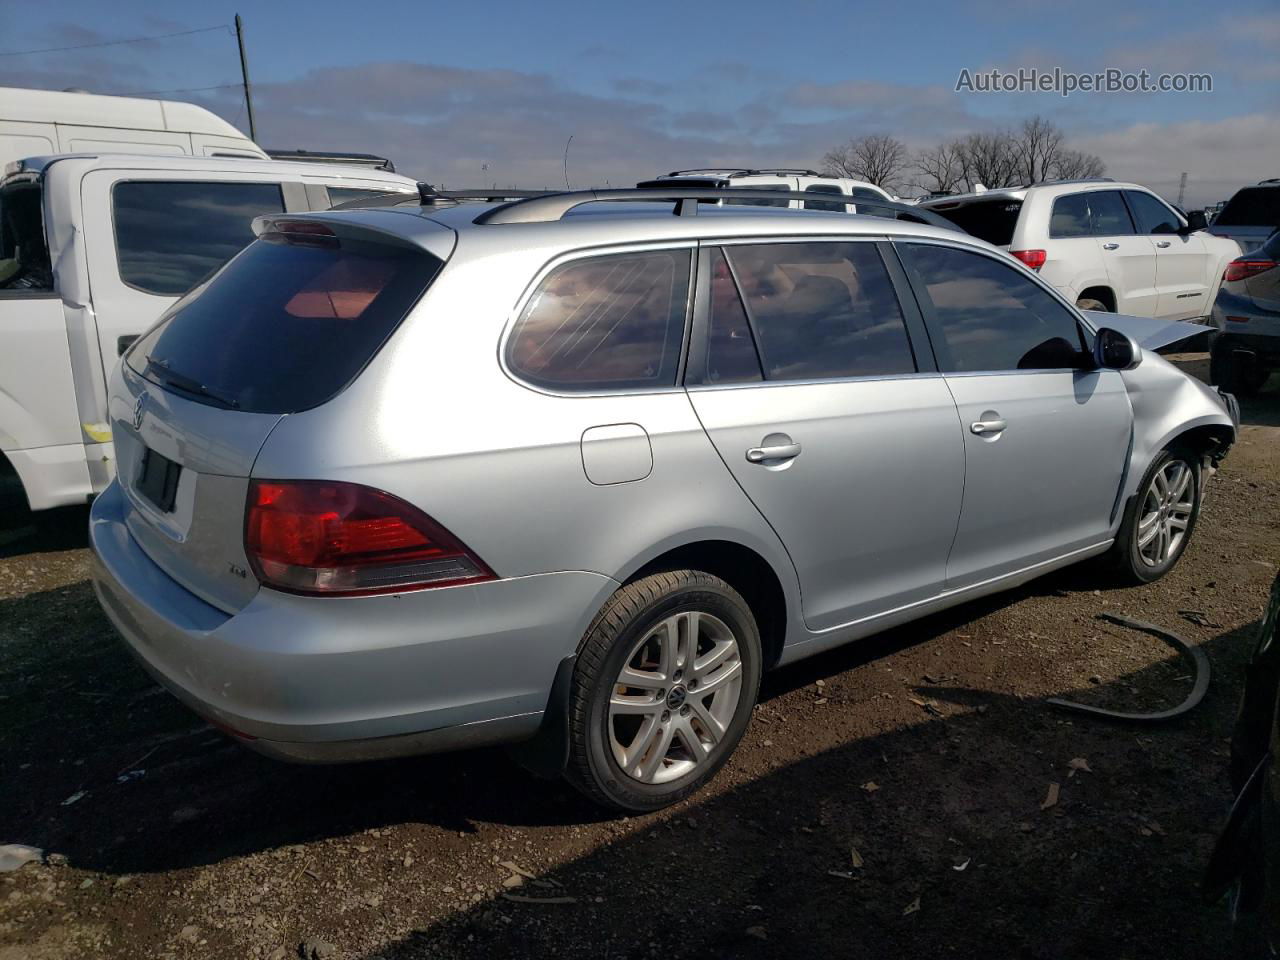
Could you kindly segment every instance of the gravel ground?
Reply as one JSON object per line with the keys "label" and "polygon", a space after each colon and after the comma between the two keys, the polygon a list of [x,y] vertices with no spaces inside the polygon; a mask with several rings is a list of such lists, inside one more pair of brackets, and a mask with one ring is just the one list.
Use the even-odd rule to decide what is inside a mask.
{"label": "gravel ground", "polygon": [[[1226,956],[1226,910],[1199,904],[1195,885],[1227,805],[1226,744],[1248,646],[1280,557],[1280,394],[1273,390],[1246,407],[1242,438],[1214,481],[1194,541],[1175,572],[1147,589],[1112,589],[1089,567],[1070,570],[768,675],[755,718],[738,753],[708,790],[676,808],[648,817],[608,819],[560,784],[531,779],[497,750],[349,767],[309,768],[275,764],[232,745],[157,689],[123,652],[91,595],[82,509],[33,519],[6,499],[0,513],[0,840],[43,847],[47,859],[0,875],[0,960],[86,957],[338,958],[874,956],[1208,958]],[[1142,729],[1057,712],[1043,702],[1055,694],[1129,709],[1177,703],[1190,688],[1189,668],[1159,640],[1096,620],[1099,611],[1125,613],[1177,629],[1207,652],[1215,672],[1208,696],[1192,715]]]}

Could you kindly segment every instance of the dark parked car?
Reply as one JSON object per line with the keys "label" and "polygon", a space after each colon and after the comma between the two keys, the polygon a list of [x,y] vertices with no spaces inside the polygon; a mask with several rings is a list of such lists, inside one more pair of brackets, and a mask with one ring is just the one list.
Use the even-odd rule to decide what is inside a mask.
{"label": "dark parked car", "polygon": [[1280,230],[1276,230],[1262,246],[1244,254],[1228,264],[1213,309],[1213,324],[1219,330],[1212,349],[1211,381],[1238,396],[1250,396],[1260,391],[1272,372],[1280,368]]}
{"label": "dark parked car", "polygon": [[1261,244],[1271,233],[1280,228],[1280,178],[1263,180],[1257,185],[1242,188],[1227,202],[1209,227],[1211,233],[1236,240],[1243,251],[1251,250]]}
{"label": "dark parked car", "polygon": [[1276,715],[1280,682],[1280,646],[1277,642],[1277,622],[1280,618],[1280,576],[1276,577],[1246,676],[1246,684],[1232,740],[1230,774],[1236,799],[1205,874],[1203,891],[1207,900],[1215,902],[1229,893],[1239,946],[1246,957],[1280,957],[1280,762],[1280,716]]}

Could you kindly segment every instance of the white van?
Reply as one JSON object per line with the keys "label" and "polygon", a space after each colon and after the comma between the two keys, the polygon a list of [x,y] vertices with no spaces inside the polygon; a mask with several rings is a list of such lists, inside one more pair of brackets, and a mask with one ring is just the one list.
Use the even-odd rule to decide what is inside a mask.
{"label": "white van", "polygon": [[105,488],[114,473],[114,454],[107,420],[105,382],[122,351],[186,291],[202,281],[253,240],[250,220],[258,214],[320,210],[368,195],[400,192],[416,197],[417,182],[397,174],[365,168],[271,160],[144,156],[105,153],[30,158],[8,164],[0,181],[0,453],[19,477],[32,510],[79,503]]}
{"label": "white van", "polygon": [[0,87],[0,166],[19,158],[66,153],[117,151],[135,154],[161,154],[174,156],[267,158],[266,153],[236,128],[204,108],[186,102],[7,87]]}

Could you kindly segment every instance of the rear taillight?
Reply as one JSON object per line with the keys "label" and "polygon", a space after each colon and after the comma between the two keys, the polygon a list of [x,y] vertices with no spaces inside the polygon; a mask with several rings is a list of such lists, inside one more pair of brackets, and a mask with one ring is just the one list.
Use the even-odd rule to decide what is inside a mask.
{"label": "rear taillight", "polygon": [[245,536],[246,553],[259,580],[267,586],[294,593],[362,595],[399,592],[493,580],[497,576],[457,538],[417,508],[385,492],[355,484],[323,481],[279,481],[253,480],[249,490]]}
{"label": "rear taillight", "polygon": [[1223,279],[1228,282],[1243,280],[1274,268],[1278,265],[1272,260],[1238,258],[1230,262],[1226,268]]}
{"label": "rear taillight", "polygon": [[1040,249],[1035,250],[1016,250],[1010,251],[1011,255],[1019,260],[1032,269],[1037,271],[1043,266],[1047,259],[1047,251]]}

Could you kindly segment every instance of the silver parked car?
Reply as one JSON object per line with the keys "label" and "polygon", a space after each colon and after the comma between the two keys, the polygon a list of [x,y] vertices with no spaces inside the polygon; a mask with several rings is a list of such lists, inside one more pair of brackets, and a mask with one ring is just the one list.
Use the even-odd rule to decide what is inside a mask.
{"label": "silver parked car", "polygon": [[[443,203],[258,219],[257,240],[141,337],[112,376],[110,407],[119,479],[93,503],[91,533],[98,598],[133,652],[164,686],[220,728],[267,754],[304,761],[341,761],[513,741],[529,764],[559,772],[600,803],[631,810],[654,809],[694,792],[727,760],[748,725],[763,671],[1103,553],[1132,581],[1154,581],[1177,562],[1195,527],[1206,477],[1235,438],[1234,402],[1180,372],[1116,327],[1127,318],[1085,316],[1032,272],[982,240],[925,225],[834,213],[697,205],[728,194],[651,190],[571,193],[498,204]],[[1186,335],[1190,325],[1145,320],[1145,346]]]}

